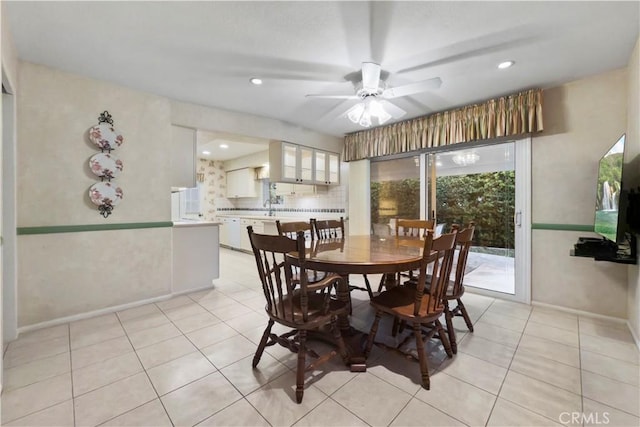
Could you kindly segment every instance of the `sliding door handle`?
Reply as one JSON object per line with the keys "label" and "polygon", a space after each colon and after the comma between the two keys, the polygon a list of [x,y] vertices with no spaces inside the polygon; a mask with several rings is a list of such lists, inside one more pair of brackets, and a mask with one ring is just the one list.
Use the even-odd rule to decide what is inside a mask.
{"label": "sliding door handle", "polygon": [[516,211],[514,215],[514,223],[517,227],[521,227],[522,225],[522,212],[520,211]]}

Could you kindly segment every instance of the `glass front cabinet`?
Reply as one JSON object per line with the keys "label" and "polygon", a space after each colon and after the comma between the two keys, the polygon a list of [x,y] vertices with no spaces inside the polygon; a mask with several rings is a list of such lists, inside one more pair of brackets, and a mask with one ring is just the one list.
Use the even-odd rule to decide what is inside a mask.
{"label": "glass front cabinet", "polygon": [[270,178],[271,182],[286,182],[298,184],[335,185],[339,185],[339,154],[316,149],[282,141],[274,141],[270,143],[269,153],[270,163]]}
{"label": "glass front cabinet", "polygon": [[322,185],[335,185],[339,184],[339,155],[336,153],[327,152],[319,150],[314,150],[314,158],[315,178],[314,183]]}

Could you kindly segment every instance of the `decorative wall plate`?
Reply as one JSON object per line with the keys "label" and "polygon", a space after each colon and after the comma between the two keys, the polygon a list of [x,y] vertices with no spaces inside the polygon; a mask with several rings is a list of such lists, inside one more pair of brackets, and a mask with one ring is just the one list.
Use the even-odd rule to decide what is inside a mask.
{"label": "decorative wall plate", "polygon": [[122,144],[124,140],[123,136],[109,123],[101,123],[94,126],[89,129],[89,139],[102,150],[107,150],[109,151],[114,150]]}
{"label": "decorative wall plate", "polygon": [[108,182],[97,182],[89,188],[89,195],[91,200],[95,205],[102,206],[104,205],[112,207],[117,206],[123,198],[123,192],[121,188],[114,183]]}
{"label": "decorative wall plate", "polygon": [[103,153],[102,152],[96,154],[89,159],[89,165],[92,172],[99,177],[105,179],[113,179],[117,177],[123,169],[123,162],[113,154]]}

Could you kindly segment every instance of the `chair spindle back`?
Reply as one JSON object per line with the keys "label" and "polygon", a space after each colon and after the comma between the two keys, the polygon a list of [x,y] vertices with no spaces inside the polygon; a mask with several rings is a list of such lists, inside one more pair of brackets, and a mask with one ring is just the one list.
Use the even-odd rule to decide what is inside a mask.
{"label": "chair spindle back", "polygon": [[432,271],[430,276],[431,282],[428,291],[430,295],[426,309],[426,315],[441,311],[443,307],[442,301],[446,290],[453,263],[453,258],[455,250],[456,232],[441,235],[437,238],[433,239],[433,232],[429,231],[425,237],[423,254],[416,291],[414,309],[414,315],[418,316],[422,309],[421,305],[423,296],[425,291],[425,284],[427,277],[427,269],[428,265],[432,265]]}
{"label": "chair spindle back", "polygon": [[426,220],[404,219],[396,219],[395,228],[396,236],[401,237],[422,238],[426,235],[427,231],[433,231],[435,222],[434,220]]}
{"label": "chair spindle back", "polygon": [[[468,227],[457,232],[456,237],[457,259],[455,270],[455,274],[454,283],[452,291],[453,296],[461,295],[463,292],[463,284],[467,261],[468,256],[474,235],[475,227],[473,222],[471,222]],[[452,228],[457,230],[459,226],[455,223]]]}
{"label": "chair spindle back", "polygon": [[[290,323],[303,323],[307,321],[308,311],[307,275],[305,269],[305,240],[303,231],[299,231],[295,240],[284,236],[265,235],[254,233],[252,227],[247,228],[267,304],[266,309],[269,316]],[[293,266],[285,255],[291,252],[298,252],[299,282],[293,283]]]}
{"label": "chair spindle back", "polygon": [[305,238],[309,238],[310,240],[314,240],[315,236],[314,235],[312,223],[311,221],[307,222],[303,221],[285,222],[281,222],[278,220],[276,220],[276,225],[278,232],[279,236],[285,236],[291,239],[296,240],[299,231],[303,231]]}
{"label": "chair spindle back", "polygon": [[341,216],[339,220],[321,220],[311,219],[311,222],[315,231],[316,239],[341,239],[345,237],[345,233],[344,220]]}

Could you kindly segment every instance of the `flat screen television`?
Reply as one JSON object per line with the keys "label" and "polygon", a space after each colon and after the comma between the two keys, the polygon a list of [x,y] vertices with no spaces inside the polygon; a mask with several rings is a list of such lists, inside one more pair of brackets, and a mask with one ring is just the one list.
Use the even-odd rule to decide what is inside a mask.
{"label": "flat screen television", "polygon": [[621,219],[619,216],[620,196],[622,188],[622,174],[625,139],[624,133],[618,140],[604,155],[599,161],[596,197],[596,205],[595,214],[594,231],[612,242],[618,242],[621,229]]}

